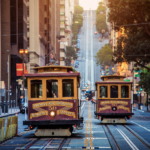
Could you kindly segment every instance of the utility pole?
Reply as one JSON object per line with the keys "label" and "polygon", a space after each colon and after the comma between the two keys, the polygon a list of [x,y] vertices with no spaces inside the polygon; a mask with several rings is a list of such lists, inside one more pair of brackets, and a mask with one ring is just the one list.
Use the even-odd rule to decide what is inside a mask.
{"label": "utility pole", "polygon": [[23,54],[23,99],[24,97],[24,52]]}
{"label": "utility pole", "polygon": [[132,96],[132,107],[133,109],[134,97],[134,62],[132,62],[132,67],[133,73],[132,74],[133,82],[131,94]]}
{"label": "utility pole", "polygon": [[10,90],[10,77],[9,64],[9,50],[7,50],[8,54],[8,58],[7,67],[8,79],[8,104],[10,100],[9,88]]}

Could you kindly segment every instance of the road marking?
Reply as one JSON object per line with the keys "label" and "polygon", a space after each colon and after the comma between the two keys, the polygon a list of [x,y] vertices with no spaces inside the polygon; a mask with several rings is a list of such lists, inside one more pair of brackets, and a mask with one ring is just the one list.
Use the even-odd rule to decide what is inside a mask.
{"label": "road marking", "polygon": [[150,130],[145,127],[144,127],[141,125],[140,125],[137,123],[133,121],[130,121],[136,124],[141,127],[150,132]]}
{"label": "road marking", "polygon": [[[92,133],[92,129],[91,126],[92,128],[91,120],[90,121],[90,139],[89,144],[90,142],[90,147],[93,147],[93,142],[92,135],[93,137]],[[91,107],[90,108],[91,104],[90,102],[89,105],[89,119],[91,119]]]}
{"label": "road marking", "polygon": [[81,147],[77,147],[73,146],[75,147],[71,146],[73,147],[62,147],[62,149],[111,149],[111,147],[84,147],[86,146]]}
{"label": "road marking", "polygon": [[81,108],[82,110],[85,104],[85,101]]}
{"label": "road marking", "polygon": [[[85,131],[83,132],[81,133],[104,133],[104,131]],[[80,133],[82,132],[80,131],[77,131],[75,132],[72,133]],[[88,129],[87,127],[86,129]]]}
{"label": "road marking", "polygon": [[121,134],[124,139],[129,145],[133,150],[139,150],[136,146],[127,136],[122,130],[117,127],[116,128],[120,134]]}

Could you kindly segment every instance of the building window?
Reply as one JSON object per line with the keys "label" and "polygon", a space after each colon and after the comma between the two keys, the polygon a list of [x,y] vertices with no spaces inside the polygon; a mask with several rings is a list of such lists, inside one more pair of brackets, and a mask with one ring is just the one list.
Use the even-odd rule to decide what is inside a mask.
{"label": "building window", "polygon": [[27,7],[27,16],[29,16],[29,7]]}
{"label": "building window", "polygon": [[27,45],[29,48],[30,44],[29,46],[30,41],[29,43],[29,38],[27,38]]}
{"label": "building window", "polygon": [[121,98],[129,98],[129,86],[121,86]]}
{"label": "building window", "polygon": [[46,88],[47,92],[47,98],[57,98],[58,96],[58,80],[47,80],[46,82],[47,90]]}
{"label": "building window", "polygon": [[47,24],[47,18],[45,18],[45,24]]}
{"label": "building window", "polygon": [[62,82],[63,96],[64,97],[74,97],[74,83],[73,79],[63,79]]}
{"label": "building window", "polygon": [[31,98],[42,98],[42,80],[32,80],[31,83]]}
{"label": "building window", "polygon": [[100,98],[107,98],[107,86],[100,86],[100,91],[99,89],[100,94]]}
{"label": "building window", "polygon": [[111,98],[118,98],[118,86],[113,86],[115,85],[111,86],[110,85],[110,89],[111,93],[110,92]]}

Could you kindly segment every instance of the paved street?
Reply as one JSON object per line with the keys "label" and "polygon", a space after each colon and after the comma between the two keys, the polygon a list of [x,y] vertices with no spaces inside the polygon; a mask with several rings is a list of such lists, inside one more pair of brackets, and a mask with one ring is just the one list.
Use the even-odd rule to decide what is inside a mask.
{"label": "paved street", "polygon": [[101,77],[100,70],[100,65],[97,66],[95,57],[94,57],[99,50],[100,49],[106,44],[108,43],[108,39],[103,39],[103,41],[101,42],[99,42],[99,38],[101,37],[101,34],[94,34],[95,30],[96,32],[96,26],[92,24],[95,23],[96,15],[96,11],[84,11],[83,16],[85,16],[84,18],[83,25],[80,32],[79,36],[80,44],[80,53],[77,61],[79,61],[79,67],[74,69],[81,73],[81,86],[84,87],[84,83],[90,82],[90,88],[91,90],[95,90],[95,86],[94,85],[96,81],[100,81],[100,75]]}
{"label": "paved street", "polygon": [[22,125],[22,123],[25,117],[23,113],[18,115],[19,118],[18,129],[20,137],[15,137],[1,144],[0,147],[1,150],[29,149],[58,149],[67,150],[67,149],[71,150],[76,149],[76,150],[85,149],[115,149],[119,148],[122,150],[132,150],[136,149],[142,150],[140,149],[146,150],[150,148],[150,113],[142,111],[135,109],[134,111],[135,115],[129,120],[128,119],[127,124],[123,125],[109,124],[111,125],[103,125],[100,120],[95,119],[94,116],[94,105],[89,101],[85,101],[87,102],[82,102],[82,115],[84,118],[84,126],[83,130],[75,130],[72,135],[71,137],[55,138],[48,137],[46,138],[38,138],[34,136],[34,134],[35,130],[31,131],[23,131],[23,129],[27,127]]}

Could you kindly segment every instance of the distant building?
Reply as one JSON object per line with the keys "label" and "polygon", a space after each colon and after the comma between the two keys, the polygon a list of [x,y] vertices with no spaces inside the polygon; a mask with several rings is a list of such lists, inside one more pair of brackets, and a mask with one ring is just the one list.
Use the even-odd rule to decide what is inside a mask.
{"label": "distant building", "polygon": [[[52,54],[55,59],[55,64],[58,65],[60,64],[60,43],[58,38],[60,35],[60,14],[61,16],[60,11],[60,4],[61,0],[51,0],[51,21],[50,19],[51,23],[51,44],[52,48],[51,52],[51,56],[52,56]],[[51,58],[50,61],[53,61]]]}
{"label": "distant building", "polygon": [[27,32],[28,43],[28,47],[29,57],[28,70],[30,73],[34,73],[33,68],[37,66],[45,66],[45,59],[46,61],[48,57],[49,59],[50,45],[50,11],[49,7],[50,5],[50,1],[44,0],[28,0],[27,5],[27,26],[28,34]]}
{"label": "distant building", "polygon": [[[19,51],[21,49],[26,49],[27,47],[27,23],[26,4],[26,0],[0,0],[0,80],[5,82],[5,86],[7,90],[8,88],[8,55],[9,57],[9,77],[10,85],[12,88],[13,96],[9,97],[12,99],[14,99],[15,93],[15,89],[17,84],[16,81],[19,77],[16,76],[16,63],[22,63],[22,60],[20,56]],[[28,59],[25,59],[25,61],[26,63]]]}
{"label": "distant building", "polygon": [[64,34],[64,38],[61,39],[60,44],[60,65],[64,65],[62,66],[66,65],[65,60],[65,54],[66,46],[71,46],[72,32],[71,30],[72,26],[73,17],[74,9],[74,0],[62,0],[61,2],[65,1],[64,2],[66,3],[62,3],[60,9],[60,15],[61,13],[60,20],[61,20],[60,23],[60,29],[63,34]]}

